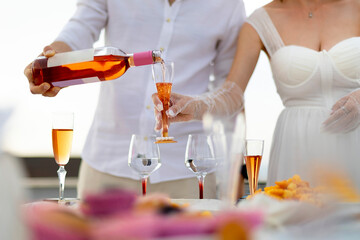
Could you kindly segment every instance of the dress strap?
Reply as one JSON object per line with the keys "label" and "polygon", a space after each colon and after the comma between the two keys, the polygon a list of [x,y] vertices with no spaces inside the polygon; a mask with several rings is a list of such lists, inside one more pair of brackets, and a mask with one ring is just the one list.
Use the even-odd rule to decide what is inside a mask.
{"label": "dress strap", "polygon": [[263,7],[256,9],[247,19],[246,22],[247,22],[256,30],[264,45],[270,56],[272,56],[276,51],[284,46],[284,44],[281,38],[270,17],[266,11]]}

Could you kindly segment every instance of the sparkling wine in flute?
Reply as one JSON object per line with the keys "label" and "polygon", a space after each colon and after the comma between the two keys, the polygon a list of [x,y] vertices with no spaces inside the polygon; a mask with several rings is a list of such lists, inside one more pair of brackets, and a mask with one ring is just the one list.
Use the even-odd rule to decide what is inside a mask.
{"label": "sparkling wine in flute", "polygon": [[262,157],[261,155],[256,155],[252,156],[245,156],[245,160],[248,176],[249,186],[250,190],[250,194],[253,195],[257,188],[258,182],[259,171],[261,163]]}
{"label": "sparkling wine in flute", "polygon": [[63,166],[67,164],[69,160],[71,150],[73,135],[73,129],[52,129],[52,138],[54,157],[56,162],[59,166]]}
{"label": "sparkling wine in flute", "polygon": [[162,137],[168,137],[168,131],[169,125],[168,116],[166,115],[166,111],[169,109],[170,105],[170,95],[171,93],[172,83],[160,82],[155,84],[157,85],[156,86],[159,98],[163,104],[163,111],[161,112],[162,116]]}
{"label": "sparkling wine in flute", "polygon": [[33,78],[36,85],[39,85],[44,82],[49,82],[52,86],[63,87],[80,84],[95,82],[112,80],[121,77],[130,67],[146,65],[162,62],[161,53],[160,51],[151,51],[132,54],[127,54],[119,49],[111,47],[101,47],[103,48],[90,49],[60,53],[55,54],[53,57],[47,58],[43,56],[36,58],[32,65]]}
{"label": "sparkling wine in flute", "polygon": [[57,172],[59,180],[59,201],[60,203],[64,201],[64,194],[65,180],[67,172],[65,169],[65,165],[68,163],[70,155],[73,137],[74,113],[70,112],[53,112],[52,127],[52,143],[54,156],[56,163],[60,166]]}
{"label": "sparkling wine in flute", "polygon": [[258,139],[247,139],[246,141],[245,139],[244,158],[247,170],[249,185],[250,193],[252,196],[255,192],[257,188],[259,172],[260,167],[263,153],[264,144],[264,140]]}
{"label": "sparkling wine in flute", "polygon": [[175,143],[174,138],[169,136],[168,132],[169,126],[169,121],[168,117],[166,113],[170,106],[170,98],[172,86],[173,72],[174,66],[173,62],[163,62],[160,64],[155,64],[152,66],[153,74],[153,78],[155,82],[159,98],[163,105],[163,109],[161,113],[162,117],[162,128],[161,137],[158,137],[156,143]]}

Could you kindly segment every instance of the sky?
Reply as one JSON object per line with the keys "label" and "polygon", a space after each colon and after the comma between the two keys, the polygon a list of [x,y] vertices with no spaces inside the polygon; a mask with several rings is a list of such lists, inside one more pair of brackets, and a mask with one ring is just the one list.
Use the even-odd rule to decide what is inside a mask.
{"label": "sky", "polygon": [[[50,113],[55,110],[72,110],[76,113],[72,156],[79,157],[96,107],[99,86],[97,83],[80,86],[75,86],[65,89],[55,98],[48,98],[31,94],[29,90],[27,80],[23,73],[24,68],[28,64],[42,52],[43,47],[51,43],[61,29],[75,11],[76,0],[64,0],[60,1],[50,0],[20,0],[16,1],[4,1],[0,10],[0,27],[2,34],[0,38],[1,50],[0,64],[1,68],[0,109],[0,117],[10,115],[1,133],[3,149],[17,156],[52,156],[51,137],[51,128]],[[248,86],[245,95],[246,101],[245,105],[247,122],[247,138],[257,138],[265,140],[265,146],[263,160],[260,170],[260,180],[266,179],[268,161],[273,132],[277,118],[283,107],[274,85],[268,60],[264,53],[262,53],[257,66]],[[247,15],[251,14],[255,9],[269,2],[268,0],[244,0]],[[94,46],[103,46],[102,37]]]}

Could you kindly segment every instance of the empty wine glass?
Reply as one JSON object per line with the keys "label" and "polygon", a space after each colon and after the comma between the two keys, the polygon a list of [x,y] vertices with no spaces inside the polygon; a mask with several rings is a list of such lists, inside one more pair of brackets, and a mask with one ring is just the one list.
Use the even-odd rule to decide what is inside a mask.
{"label": "empty wine glass", "polygon": [[69,161],[72,144],[73,136],[74,117],[74,113],[70,112],[57,112],[52,114],[52,143],[54,156],[56,163],[60,166],[57,172],[59,179],[59,200],[60,202],[64,200],[64,193],[65,179],[67,171],[65,170],[65,166]]}
{"label": "empty wine glass", "polygon": [[250,194],[253,195],[257,189],[259,172],[260,167],[263,153],[264,144],[264,140],[254,139],[250,139],[252,140],[245,140],[244,157],[245,162],[247,170],[249,184]]}
{"label": "empty wine glass", "polygon": [[215,151],[215,144],[214,139],[212,135],[198,134],[189,134],[188,138],[185,155],[185,163],[186,167],[194,173],[198,179],[199,189],[199,198],[203,200],[204,181],[207,174],[215,170],[217,165],[217,161]]}
{"label": "empty wine glass", "polygon": [[155,171],[161,166],[160,153],[159,149],[158,144],[155,143],[156,139],[156,136],[148,136],[136,135],[132,135],[130,145],[128,157],[128,166],[135,170],[139,174],[141,178],[142,186],[142,191],[143,195],[146,195],[147,180],[151,173]]}
{"label": "empty wine glass", "polygon": [[156,138],[157,143],[174,143],[174,137],[169,137],[168,133],[169,123],[168,117],[166,113],[170,106],[170,98],[174,73],[174,63],[170,61],[168,62],[163,62],[159,64],[152,64],[152,73],[154,81],[156,85],[158,96],[163,105],[163,110],[161,111],[162,119],[162,124],[161,137]]}

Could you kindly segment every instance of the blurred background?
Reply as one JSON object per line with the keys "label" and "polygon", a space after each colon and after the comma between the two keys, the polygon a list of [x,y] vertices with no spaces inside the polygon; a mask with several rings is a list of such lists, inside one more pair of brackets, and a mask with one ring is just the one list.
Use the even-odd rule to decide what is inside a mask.
{"label": "blurred background", "polygon": [[[23,73],[25,66],[41,53],[44,46],[50,44],[74,12],[76,7],[76,0],[57,1],[53,0],[35,0],[31,1],[21,0],[19,1],[5,1],[2,5],[0,17],[0,23],[2,35],[0,39],[2,47],[0,61],[1,71],[0,106],[0,129],[1,145],[3,150],[22,162],[27,173],[24,183],[30,194],[30,199],[38,199],[58,196],[58,181],[56,172],[58,167],[53,158],[51,138],[51,126],[50,113],[55,110],[72,110],[75,114],[74,138],[71,159],[66,168],[68,172],[66,182],[65,197],[76,197],[76,183],[81,151],[96,107],[99,83],[76,86],[65,89],[55,98],[48,98],[31,94],[29,90],[27,80]],[[274,127],[278,116],[283,107],[274,85],[268,60],[263,52],[254,74],[246,91],[245,97],[246,101],[247,138],[258,138],[266,140],[259,180],[263,182],[266,180],[268,161]],[[244,0],[246,12],[249,16],[255,9],[269,2],[268,0]],[[103,34],[95,46],[103,46]]]}

